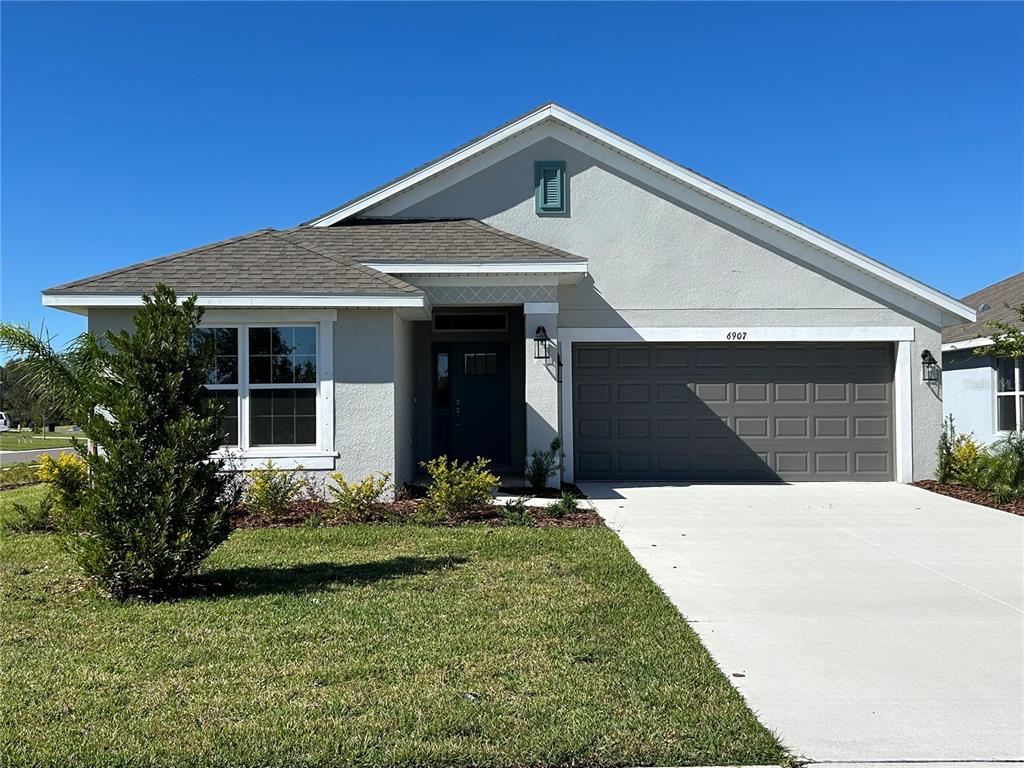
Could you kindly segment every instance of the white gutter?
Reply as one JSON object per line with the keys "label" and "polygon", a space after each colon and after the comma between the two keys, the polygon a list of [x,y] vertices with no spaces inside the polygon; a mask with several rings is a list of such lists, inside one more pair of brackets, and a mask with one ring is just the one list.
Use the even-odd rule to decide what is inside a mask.
{"label": "white gutter", "polygon": [[957,342],[946,343],[941,346],[941,352],[947,352],[976,348],[990,345],[994,343],[993,339],[989,337],[980,337],[973,339]]}

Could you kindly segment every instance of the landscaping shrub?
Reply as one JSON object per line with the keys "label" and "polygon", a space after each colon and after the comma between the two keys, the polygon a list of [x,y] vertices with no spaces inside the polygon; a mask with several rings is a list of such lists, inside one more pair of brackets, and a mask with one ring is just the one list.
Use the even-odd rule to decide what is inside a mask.
{"label": "landscaping shrub", "polygon": [[56,530],[56,523],[53,512],[53,497],[51,492],[47,492],[37,504],[16,502],[12,505],[16,515],[5,523],[5,528],[11,532],[20,533],[28,533],[51,532]]}
{"label": "landscaping shrub", "polygon": [[134,333],[81,334],[67,350],[59,352],[27,329],[7,323],[0,324],[0,345],[24,354],[37,381],[60,408],[103,450],[89,455],[81,444],[75,447],[89,467],[89,481],[76,505],[60,512],[59,524],[69,549],[82,570],[116,597],[138,596],[155,597],[175,589],[230,533],[228,512],[235,501],[226,491],[227,479],[221,471],[223,463],[210,457],[224,441],[217,408],[203,407],[204,391],[215,352],[209,343],[196,343],[196,332],[203,314],[194,295],[179,305],[175,291],[159,284],[152,296],[143,296],[143,306],[134,314]]}
{"label": "landscaping shrub", "polygon": [[61,453],[56,460],[47,455],[42,455],[37,473],[38,479],[49,486],[48,498],[58,514],[70,512],[80,506],[89,483],[88,464],[76,454]]}
{"label": "landscaping shrub", "polygon": [[483,505],[490,503],[493,488],[499,483],[499,478],[487,470],[489,459],[479,458],[472,462],[449,461],[445,455],[421,464],[427,471],[432,479],[419,509],[419,517],[425,522],[437,521],[447,518],[457,518]]}
{"label": "landscaping shrub", "polygon": [[287,470],[275,467],[269,458],[265,465],[252,470],[248,473],[249,477],[243,493],[243,503],[249,513],[265,516],[272,516],[283,511],[307,489],[307,482],[301,474],[302,466],[296,470]]}
{"label": "landscaping shrub", "polygon": [[501,508],[501,514],[504,521],[507,525],[527,527],[532,526],[536,523],[530,514],[526,504],[528,497],[521,497],[523,496],[505,501]]}
{"label": "landscaping shrub", "polygon": [[358,481],[352,482],[346,481],[341,471],[330,475],[335,485],[330,488],[333,506],[342,519],[352,522],[367,521],[373,518],[384,498],[391,488],[391,474],[385,472],[378,475],[370,475]]}
{"label": "landscaping shrub", "polygon": [[1017,432],[1011,432],[979,456],[977,460],[977,478],[978,486],[989,492],[996,503],[1006,504],[1024,496],[1024,434]]}
{"label": "landscaping shrub", "polygon": [[578,510],[578,501],[576,496],[568,492],[563,492],[558,501],[548,507],[548,514],[552,517],[561,518],[574,513]]}
{"label": "landscaping shrub", "polygon": [[957,433],[952,415],[948,416],[943,423],[938,445],[938,459],[936,471],[936,480],[941,483],[954,483],[973,486],[977,484],[978,459],[982,452],[982,448],[969,433]]}
{"label": "landscaping shrub", "polygon": [[548,450],[534,450],[531,455],[526,472],[527,479],[534,491],[539,493],[546,487],[548,479],[558,470],[561,446],[560,438],[556,436],[552,441]]}

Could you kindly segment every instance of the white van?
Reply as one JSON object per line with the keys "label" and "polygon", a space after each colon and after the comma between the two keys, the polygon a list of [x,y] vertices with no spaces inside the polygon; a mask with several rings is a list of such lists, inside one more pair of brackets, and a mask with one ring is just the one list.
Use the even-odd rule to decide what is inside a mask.
{"label": "white van", "polygon": [[4,432],[9,431],[11,427],[9,418],[4,412],[0,412],[0,432]]}

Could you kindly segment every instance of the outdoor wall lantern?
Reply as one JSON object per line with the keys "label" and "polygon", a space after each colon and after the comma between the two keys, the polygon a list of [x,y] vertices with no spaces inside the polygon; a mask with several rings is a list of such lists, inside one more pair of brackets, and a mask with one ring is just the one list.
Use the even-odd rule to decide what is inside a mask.
{"label": "outdoor wall lantern", "polygon": [[939,376],[939,369],[938,362],[930,351],[926,349],[921,353],[922,371],[922,381],[932,383],[938,382]]}
{"label": "outdoor wall lantern", "polygon": [[538,326],[534,335],[535,349],[534,359],[539,360],[548,360],[550,356],[548,347],[550,339],[544,326]]}

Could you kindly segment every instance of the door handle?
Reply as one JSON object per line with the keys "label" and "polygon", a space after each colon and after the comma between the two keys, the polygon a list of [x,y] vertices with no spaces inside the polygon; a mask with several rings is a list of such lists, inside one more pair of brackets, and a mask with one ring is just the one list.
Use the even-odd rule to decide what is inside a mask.
{"label": "door handle", "polygon": [[456,426],[460,425],[461,407],[461,400],[456,398],[455,402],[455,406]]}

